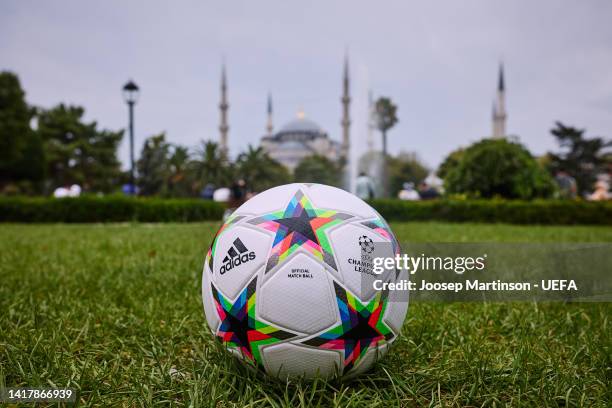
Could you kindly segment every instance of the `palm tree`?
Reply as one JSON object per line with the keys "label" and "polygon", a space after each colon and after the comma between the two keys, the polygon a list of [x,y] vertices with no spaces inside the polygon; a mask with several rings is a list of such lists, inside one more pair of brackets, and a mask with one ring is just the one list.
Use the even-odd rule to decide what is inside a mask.
{"label": "palm tree", "polygon": [[376,120],[377,129],[381,131],[382,137],[383,169],[383,186],[384,196],[388,196],[387,181],[388,168],[387,151],[387,131],[393,127],[398,122],[397,113],[397,106],[392,102],[390,98],[384,97],[380,97],[375,104]]}
{"label": "palm tree", "polygon": [[165,133],[149,137],[145,141],[139,158],[137,162],[139,194],[147,196],[150,195],[162,195],[166,193],[167,182],[169,174],[169,167],[168,160],[170,145],[165,138]]}
{"label": "palm tree", "polygon": [[190,194],[189,179],[189,153],[186,147],[178,145],[173,145],[173,150],[169,160],[169,169],[170,173],[168,183],[168,187],[169,191],[172,196],[187,196]]}
{"label": "palm tree", "polygon": [[254,191],[262,191],[275,186],[289,182],[290,177],[288,172],[285,167],[268,156],[268,155],[262,147],[255,148],[249,144],[246,151],[239,155],[236,162],[238,174],[240,178],[244,179],[248,187]]}
{"label": "palm tree", "polygon": [[198,191],[206,184],[213,184],[217,187],[229,183],[231,169],[228,162],[222,154],[217,143],[210,141],[206,141],[202,140],[200,145],[195,150],[195,154],[191,164],[196,179],[195,186]]}

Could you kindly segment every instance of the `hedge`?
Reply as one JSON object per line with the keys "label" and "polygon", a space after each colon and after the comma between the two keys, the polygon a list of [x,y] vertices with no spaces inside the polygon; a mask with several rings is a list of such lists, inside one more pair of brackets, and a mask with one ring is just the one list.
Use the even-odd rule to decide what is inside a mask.
{"label": "hedge", "polygon": [[419,201],[381,200],[374,200],[370,202],[387,221],[427,221],[434,220],[456,222],[472,222],[493,223],[567,225],[581,224],[592,225],[612,225],[612,202],[595,202],[560,200],[540,200],[530,201],[508,200],[441,200]]}
{"label": "hedge", "polygon": [[[212,220],[220,220],[224,211],[224,205],[210,201],[190,199],[131,198],[118,196],[106,197],[91,197],[56,199],[52,198],[0,197],[0,222],[66,222],[70,223],[135,221],[144,222],[182,222]],[[522,224],[547,224],[570,225],[575,224],[612,225],[612,202],[596,202],[549,200],[533,201],[497,200],[443,200],[421,201],[375,200],[369,202],[389,221],[433,221],[499,223]]]}
{"label": "hedge", "polygon": [[0,198],[0,222],[28,222],[32,223],[61,222],[72,223],[136,221],[143,222],[181,222],[211,220],[221,220],[224,210],[224,206],[216,202],[192,199],[177,199],[135,198],[116,196],[108,197],[85,197],[75,198],[42,198],[14,197]]}

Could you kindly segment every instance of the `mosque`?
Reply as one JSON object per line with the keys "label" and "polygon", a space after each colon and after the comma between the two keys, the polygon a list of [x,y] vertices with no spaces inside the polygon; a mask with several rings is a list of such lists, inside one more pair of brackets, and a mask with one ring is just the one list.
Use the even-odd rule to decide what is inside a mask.
{"label": "mosque", "polygon": [[307,157],[313,155],[321,155],[333,161],[339,160],[341,156],[342,147],[341,143],[331,139],[325,131],[315,122],[305,117],[304,113],[300,111],[295,119],[290,121],[284,125],[274,134],[271,130],[261,138],[261,146],[268,154],[272,158],[285,166],[292,172],[302,160]]}
{"label": "mosque", "polygon": [[[297,117],[282,126],[275,133],[273,123],[273,116],[272,97],[268,94],[266,131],[259,144],[269,156],[289,169],[292,172],[304,158],[314,155],[323,156],[333,161],[347,160],[350,143],[350,96],[349,67],[348,58],[345,58],[343,74],[343,92],[340,100],[342,107],[341,125],[342,129],[342,140],[338,141],[330,138],[328,133],[313,120],[306,118],[302,111],[298,112]],[[223,67],[221,81],[220,122],[219,130],[220,134],[220,148],[222,153],[228,155],[228,114],[229,104],[227,98],[227,81],[225,71]]]}
{"label": "mosque", "polygon": [[[292,172],[304,158],[314,155],[321,155],[333,161],[347,163],[350,144],[350,99],[349,60],[345,57],[342,81],[342,94],[340,99],[342,110],[341,122],[342,136],[341,142],[330,138],[328,133],[314,121],[305,117],[304,112],[299,112],[296,118],[283,125],[275,133],[273,123],[273,116],[272,97],[268,94],[267,109],[267,119],[265,135],[261,137],[260,145],[269,156],[289,169]],[[506,129],[505,90],[503,64],[500,64],[496,97],[493,103],[492,126],[492,138],[506,138]],[[219,144],[221,152],[227,157],[228,151],[228,134],[229,130],[228,117],[227,80],[224,66],[221,77],[220,126],[220,139]],[[374,102],[370,93],[369,102],[368,135],[367,139],[368,151],[373,152],[373,134],[375,130],[375,121]]]}

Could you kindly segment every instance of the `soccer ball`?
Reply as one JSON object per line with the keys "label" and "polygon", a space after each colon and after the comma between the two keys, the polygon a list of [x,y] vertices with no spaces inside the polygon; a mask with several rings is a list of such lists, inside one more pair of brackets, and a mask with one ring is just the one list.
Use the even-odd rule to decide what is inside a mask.
{"label": "soccer ball", "polygon": [[408,301],[391,301],[388,291],[376,291],[371,284],[374,279],[395,280],[407,278],[396,270],[380,275],[373,274],[373,255],[392,257],[399,252],[399,245],[388,225],[374,209],[350,193],[333,187],[317,184],[291,184],[270,189],[255,196],[236,210],[219,229],[208,251],[203,269],[202,292],[205,315],[212,332],[228,350],[244,362],[278,378],[348,376],[353,377],[368,370],[388,349],[399,333],[408,309]]}

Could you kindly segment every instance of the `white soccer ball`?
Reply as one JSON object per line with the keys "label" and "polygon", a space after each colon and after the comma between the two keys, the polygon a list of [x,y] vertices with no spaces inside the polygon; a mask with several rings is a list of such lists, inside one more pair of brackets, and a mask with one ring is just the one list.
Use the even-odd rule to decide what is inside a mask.
{"label": "white soccer ball", "polygon": [[[376,291],[371,284],[374,279],[395,280],[406,278],[395,271],[386,275],[374,275],[372,265],[372,255],[393,257],[399,250],[399,246],[388,225],[376,211],[363,201],[348,192],[333,187],[317,184],[291,184],[270,189],[257,195],[236,210],[219,229],[206,256],[202,282],[202,294],[205,314],[209,327],[227,349],[243,361],[279,378],[305,377],[355,376],[366,371],[384,354],[399,334],[408,308],[408,301],[391,301],[387,291]],[[382,244],[374,254],[373,245]]]}

